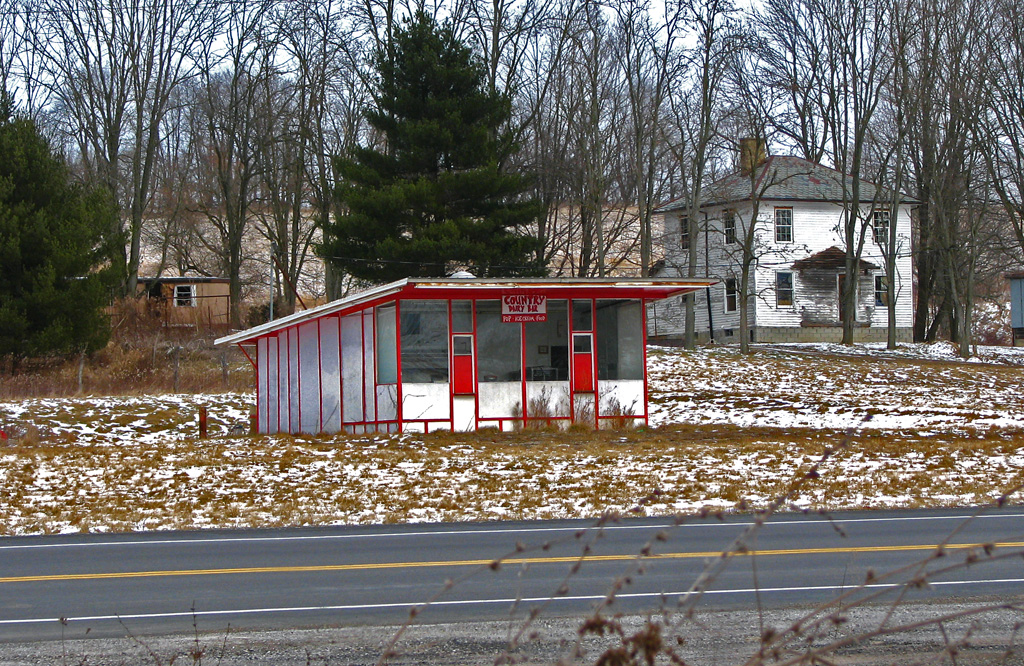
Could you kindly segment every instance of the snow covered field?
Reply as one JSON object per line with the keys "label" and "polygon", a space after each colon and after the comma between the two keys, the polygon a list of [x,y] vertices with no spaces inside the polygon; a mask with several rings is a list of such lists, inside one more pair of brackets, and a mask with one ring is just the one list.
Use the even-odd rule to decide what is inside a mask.
{"label": "snow covered field", "polygon": [[[1024,481],[1024,350],[988,348],[970,362],[956,361],[949,346],[906,346],[895,355],[870,346],[854,349],[802,345],[761,348],[747,358],[728,347],[687,352],[668,348],[651,348],[651,429],[593,433],[580,430],[414,436],[264,437],[230,436],[232,426],[245,425],[253,396],[244,394],[58,399],[0,403],[0,428],[13,435],[0,449],[0,534],[353,523],[595,516],[606,510],[661,514],[710,507],[759,506],[790,489],[792,508],[947,506],[983,503]],[[840,445],[815,482],[797,481],[827,448]],[[209,408],[211,439],[198,441],[195,422],[200,404]]]}

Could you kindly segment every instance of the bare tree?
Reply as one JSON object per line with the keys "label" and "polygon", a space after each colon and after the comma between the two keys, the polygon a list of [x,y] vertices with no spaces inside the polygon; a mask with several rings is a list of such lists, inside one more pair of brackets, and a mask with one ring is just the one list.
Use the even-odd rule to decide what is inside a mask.
{"label": "bare tree", "polygon": [[225,34],[225,55],[211,54],[203,69],[203,82],[198,105],[194,136],[198,146],[195,151],[201,186],[196,209],[203,214],[215,231],[211,237],[202,236],[204,244],[219,257],[222,273],[230,280],[231,326],[238,329],[241,325],[242,269],[246,248],[245,240],[263,164],[262,157],[269,141],[268,130],[275,122],[267,116],[275,101],[266,97],[269,87],[266,78],[273,77],[275,45],[269,38],[266,18],[272,5],[266,0],[243,0],[233,5]]}
{"label": "bare tree", "polygon": [[[696,277],[700,229],[698,217],[704,186],[710,172],[710,164],[715,157],[716,149],[721,147],[720,125],[723,118],[723,94],[730,56],[738,46],[738,26],[735,19],[736,9],[730,0],[689,0],[684,6],[683,19],[694,26],[696,43],[688,56],[690,74],[688,87],[680,98],[674,100],[674,119],[689,150],[686,156],[678,156],[685,166],[687,211],[685,236],[687,240],[687,277]],[[684,296],[685,312],[684,345],[692,349],[696,342],[695,321],[695,297],[692,293]]]}
{"label": "bare tree", "polygon": [[46,57],[45,81],[71,123],[69,132],[76,143],[79,156],[88,173],[115,193],[122,206],[122,230],[127,243],[125,281],[127,293],[134,295],[141,256],[141,236],[153,194],[154,175],[162,137],[161,126],[176,88],[196,75],[206,49],[212,44],[223,13],[222,4],[207,0],[145,0],[137,3],[124,0],[42,0],[42,25],[34,47]]}
{"label": "bare tree", "polygon": [[618,54],[619,68],[625,78],[625,89],[629,103],[631,160],[628,167],[632,189],[628,196],[637,202],[639,234],[641,275],[648,276],[652,262],[653,248],[652,215],[658,199],[664,192],[657,182],[666,171],[664,137],[662,130],[667,100],[671,85],[679,78],[681,66],[678,56],[678,42],[681,36],[682,8],[678,5],[665,3],[663,20],[656,25],[651,19],[649,3],[645,0],[629,0],[616,6],[619,43]]}
{"label": "bare tree", "polygon": [[826,74],[825,35],[814,4],[807,0],[767,0],[751,15],[750,34],[757,51],[759,75],[762,79],[761,94],[765,96],[765,105],[772,110],[768,122],[773,131],[778,133],[784,144],[794,147],[803,158],[816,163],[821,162],[831,141],[830,126],[827,119],[832,110],[832,100],[822,95],[823,78]]}
{"label": "bare tree", "polygon": [[995,70],[993,84],[987,87],[989,95],[988,112],[982,119],[982,127],[985,132],[986,162],[994,189],[1010,223],[1019,253],[1024,251],[1024,11],[1019,4],[1008,0],[1001,0],[995,5],[994,24],[988,29],[1001,37],[993,51],[991,61]]}

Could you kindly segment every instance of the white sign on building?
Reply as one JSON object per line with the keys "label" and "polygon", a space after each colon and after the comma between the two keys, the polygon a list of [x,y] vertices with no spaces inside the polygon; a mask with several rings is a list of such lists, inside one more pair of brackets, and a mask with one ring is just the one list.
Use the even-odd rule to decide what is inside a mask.
{"label": "white sign on building", "polygon": [[502,296],[502,323],[547,322],[547,297],[543,295],[515,294],[507,294]]}

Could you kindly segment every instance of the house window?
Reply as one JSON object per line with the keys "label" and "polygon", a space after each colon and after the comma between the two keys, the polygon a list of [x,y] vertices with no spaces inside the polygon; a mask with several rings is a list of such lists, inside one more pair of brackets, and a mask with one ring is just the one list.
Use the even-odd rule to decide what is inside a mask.
{"label": "house window", "polygon": [[174,302],[176,307],[196,307],[195,289],[195,285],[175,285]]}
{"label": "house window", "polygon": [[775,238],[776,242],[793,242],[793,212],[792,208],[775,208]]}
{"label": "house window", "polygon": [[728,244],[734,244],[737,242],[736,231],[736,220],[735,211],[731,210],[727,210],[724,214],[723,220],[725,243]]}
{"label": "house window", "polygon": [[876,275],[874,279],[875,301],[876,306],[883,307],[888,305],[888,289],[887,280],[885,275]]}
{"label": "house window", "polygon": [[778,307],[787,306],[793,306],[794,301],[793,272],[776,272],[776,302]]}
{"label": "house window", "polygon": [[738,308],[737,305],[738,296],[737,281],[735,278],[727,278],[725,281],[725,312],[728,313],[736,312]]}
{"label": "house window", "polygon": [[680,245],[681,249],[689,249],[690,245],[690,234],[688,217],[680,217]]}
{"label": "house window", "polygon": [[887,245],[889,240],[890,211],[885,210],[876,210],[872,212],[872,223],[874,242],[879,245]]}

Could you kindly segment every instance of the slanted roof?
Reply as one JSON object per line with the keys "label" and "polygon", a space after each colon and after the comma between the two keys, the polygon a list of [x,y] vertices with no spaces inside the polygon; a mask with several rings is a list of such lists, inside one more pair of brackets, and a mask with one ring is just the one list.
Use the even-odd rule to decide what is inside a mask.
{"label": "slanted roof", "polygon": [[[804,202],[842,202],[844,198],[844,180],[847,194],[852,190],[853,178],[833,169],[798,157],[788,156],[772,156],[755,171],[753,191],[760,193],[761,200]],[[736,172],[713,183],[704,189],[701,199],[700,208],[750,200],[752,189],[750,174]],[[875,184],[860,180],[860,203],[874,202],[879,188]],[[661,213],[686,209],[687,204],[685,198],[678,198],[663,204],[654,211]],[[887,190],[880,194],[879,201],[889,201],[890,195]],[[917,203],[912,198],[902,195],[904,203]]]}
{"label": "slanted roof", "polygon": [[[833,246],[793,262],[792,267],[797,270],[818,269],[823,269],[830,270],[843,268],[845,270],[846,252],[837,246]],[[878,266],[862,259],[858,265],[858,270],[878,270]]]}
{"label": "slanted roof", "polygon": [[217,339],[215,345],[233,344],[250,345],[258,338],[295,325],[327,315],[346,313],[404,298],[499,298],[511,289],[521,289],[527,292],[542,291],[556,298],[631,298],[660,299],[705,288],[717,283],[717,279],[643,278],[630,279],[612,278],[517,278],[501,279],[479,278],[470,279],[448,278],[408,278],[370,289],[308,310],[300,311],[286,317]]}
{"label": "slanted roof", "polygon": [[190,277],[186,276],[173,276],[147,277],[139,276],[137,282],[149,284],[155,283],[176,284],[214,284],[229,283],[230,279],[226,277],[219,277],[197,276]]}

